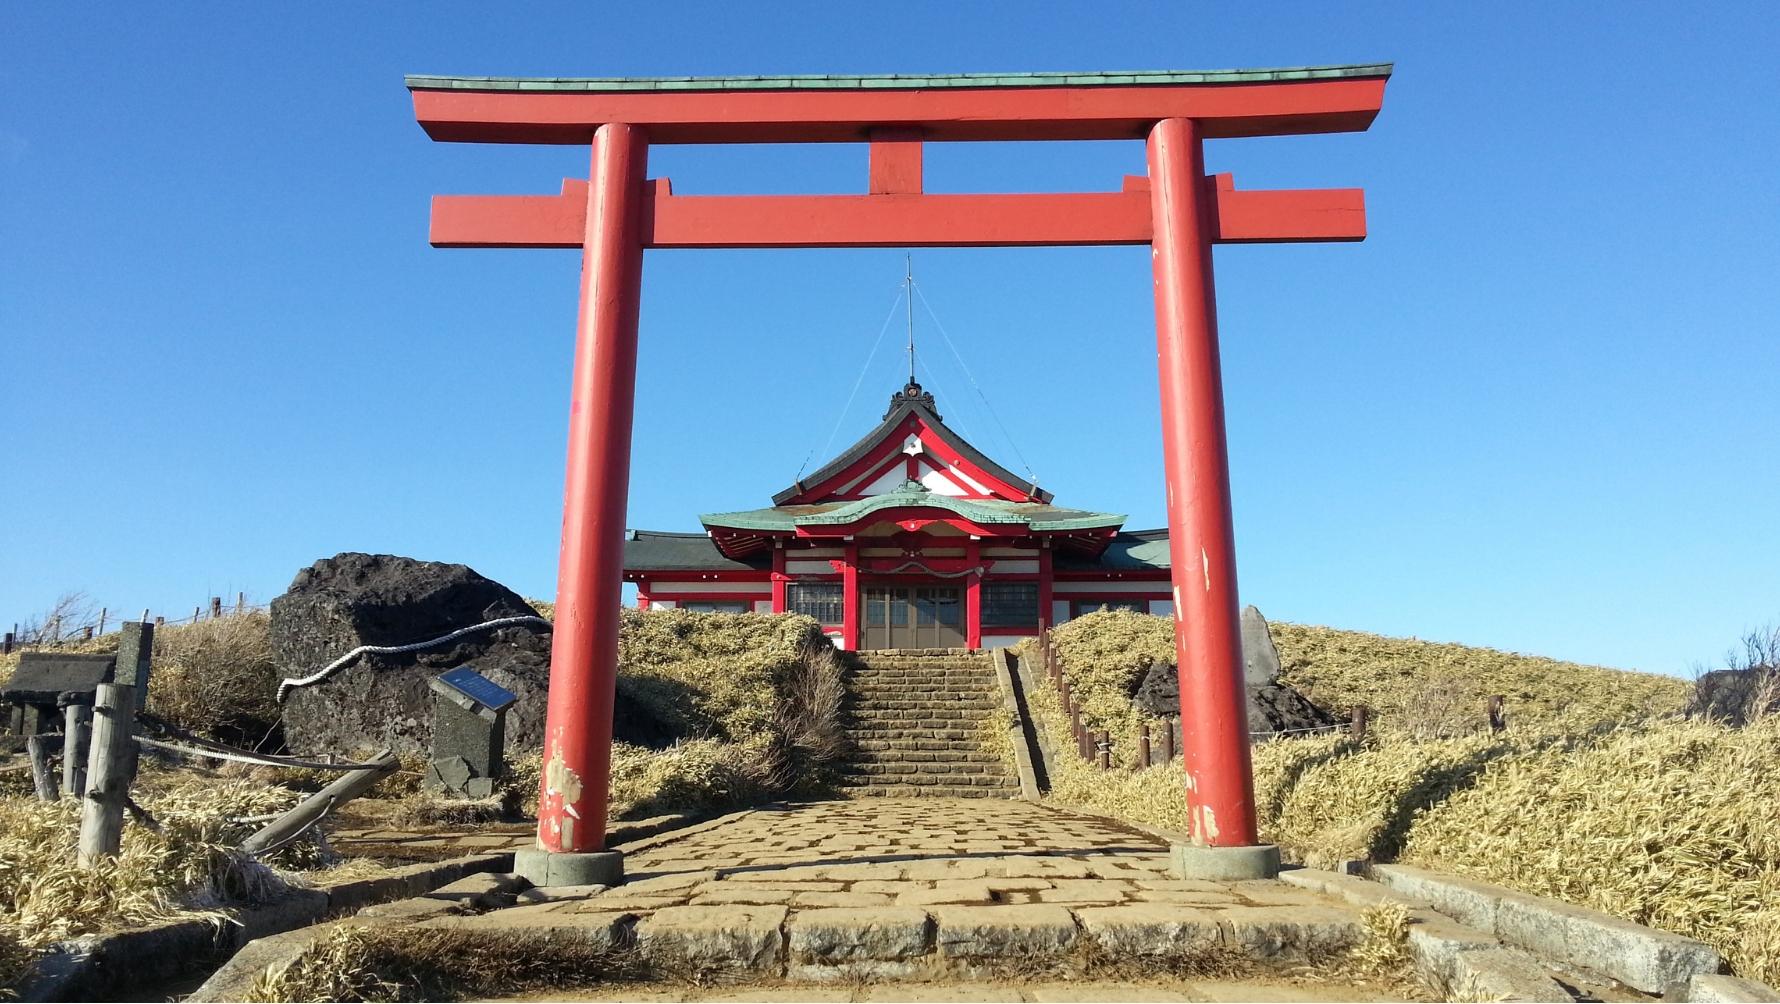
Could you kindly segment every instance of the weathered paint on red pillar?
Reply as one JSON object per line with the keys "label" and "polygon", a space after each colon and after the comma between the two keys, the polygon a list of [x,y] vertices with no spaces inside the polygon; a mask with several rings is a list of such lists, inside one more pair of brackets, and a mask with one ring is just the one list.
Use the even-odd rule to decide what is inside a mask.
{"label": "weathered paint on red pillar", "polygon": [[1167,119],[1152,127],[1147,146],[1154,234],[1152,247],[1165,468],[1189,825],[1195,843],[1211,846],[1244,846],[1258,844],[1243,680],[1236,574],[1211,253],[1216,228],[1214,196],[1204,176],[1201,129],[1193,119]]}
{"label": "weathered paint on red pillar", "polygon": [[537,841],[546,851],[579,852],[604,850],[622,581],[622,562],[632,431],[643,240],[642,220],[647,143],[639,128],[609,123],[595,132],[587,203],[579,318],[574,361],[563,522]]}

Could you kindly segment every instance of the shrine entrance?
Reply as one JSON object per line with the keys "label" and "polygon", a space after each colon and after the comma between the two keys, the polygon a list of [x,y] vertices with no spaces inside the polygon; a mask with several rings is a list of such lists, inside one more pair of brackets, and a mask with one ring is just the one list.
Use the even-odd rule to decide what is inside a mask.
{"label": "shrine entrance", "polygon": [[859,647],[867,649],[957,648],[966,645],[964,625],[964,590],[955,586],[906,585],[867,585],[861,598],[863,621]]}
{"label": "shrine entrance", "polygon": [[[435,141],[579,145],[589,152],[588,175],[564,181],[559,196],[435,196],[430,240],[436,247],[573,247],[583,254],[537,848],[514,865],[537,885],[617,882],[622,859],[605,851],[643,261],[645,249],[1149,245],[1152,251],[1162,458],[1183,736],[1184,798],[1191,844],[1176,847],[1176,865],[1201,877],[1277,872],[1278,849],[1259,844],[1251,769],[1212,257],[1215,244],[1360,240],[1366,235],[1363,193],[1357,190],[1239,191],[1229,176],[1205,174],[1206,140],[1366,130],[1381,110],[1389,64],[1218,71],[773,77],[535,78],[412,76],[407,79],[418,122]],[[1126,140],[1145,143],[1145,174],[1125,177],[1113,191],[1066,193],[927,193],[922,156],[927,142]],[[866,145],[865,193],[849,195],[689,195],[646,173],[652,144],[837,143]],[[915,522],[956,515],[913,504],[907,512]],[[855,578],[843,594],[850,605],[861,599]],[[899,608],[918,615],[918,596]]]}

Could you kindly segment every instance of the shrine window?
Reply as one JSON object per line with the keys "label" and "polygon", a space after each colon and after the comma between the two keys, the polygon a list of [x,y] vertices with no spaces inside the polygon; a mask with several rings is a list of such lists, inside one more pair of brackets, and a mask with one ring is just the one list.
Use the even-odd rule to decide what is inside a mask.
{"label": "shrine window", "polygon": [[1029,627],[1039,624],[1039,588],[1036,582],[985,582],[982,587],[982,626]]}
{"label": "shrine window", "polygon": [[1073,601],[1072,617],[1079,617],[1093,612],[1124,610],[1147,614],[1149,610],[1149,601],[1145,599],[1096,599],[1094,600],[1079,600]]}
{"label": "shrine window", "polygon": [[679,609],[700,613],[721,613],[736,614],[747,613],[753,611],[753,605],[751,601],[716,601],[703,600],[699,601],[683,601],[678,604]]}
{"label": "shrine window", "polygon": [[786,586],[786,605],[789,612],[807,615],[826,625],[837,625],[843,623],[843,586],[838,583],[791,583]]}

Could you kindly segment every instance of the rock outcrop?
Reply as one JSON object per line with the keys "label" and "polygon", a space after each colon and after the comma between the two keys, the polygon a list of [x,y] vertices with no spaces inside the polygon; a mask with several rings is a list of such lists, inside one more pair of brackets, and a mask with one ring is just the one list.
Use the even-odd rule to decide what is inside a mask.
{"label": "rock outcrop", "polygon": [[[1253,605],[1244,608],[1241,615],[1245,684],[1250,732],[1267,733],[1334,725],[1335,718],[1279,679],[1280,663],[1266,621]],[[1154,716],[1172,718],[1179,716],[1179,683],[1177,668],[1171,664],[1155,664],[1143,676],[1133,699],[1138,708]]]}
{"label": "rock outcrop", "polygon": [[[404,654],[362,656],[324,682],[292,690],[285,706],[285,735],[292,749],[305,753],[342,753],[387,746],[401,754],[430,756],[434,703],[427,681],[449,669],[468,665],[519,697],[505,719],[505,744],[511,754],[534,754],[542,747],[551,644],[550,627],[534,623],[480,631],[438,646]],[[360,645],[396,646],[434,638],[489,620],[536,614],[520,595],[464,565],[421,561],[405,557],[347,552],[320,561],[298,573],[287,592],[272,601],[270,630],[274,657],[285,677],[305,677]]]}

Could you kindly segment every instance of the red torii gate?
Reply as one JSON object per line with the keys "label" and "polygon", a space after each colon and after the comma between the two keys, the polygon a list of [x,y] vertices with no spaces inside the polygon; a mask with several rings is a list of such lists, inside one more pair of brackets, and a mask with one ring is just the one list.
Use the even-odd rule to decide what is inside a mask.
{"label": "red torii gate", "polygon": [[[1258,844],[1252,790],[1211,254],[1211,244],[1359,240],[1366,236],[1361,190],[1239,191],[1228,175],[1204,176],[1204,139],[1366,130],[1381,108],[1389,64],[1243,71],[999,75],[586,78],[407,77],[418,121],[435,141],[592,145],[589,180],[568,179],[557,196],[435,196],[430,241],[440,247],[580,247],[584,254],[572,395],[563,524],[537,849],[521,855],[520,867],[537,885],[616,880],[623,872],[618,854],[604,850],[642,257],[645,248],[1152,245],[1166,486],[1191,846],[1175,849],[1179,869],[1208,877],[1258,876],[1277,870],[1277,850]],[[1148,177],[1127,177],[1119,192],[1054,194],[925,194],[921,180],[924,141],[1147,139]],[[649,143],[867,142],[869,146],[868,195],[684,196],[644,173]]]}

